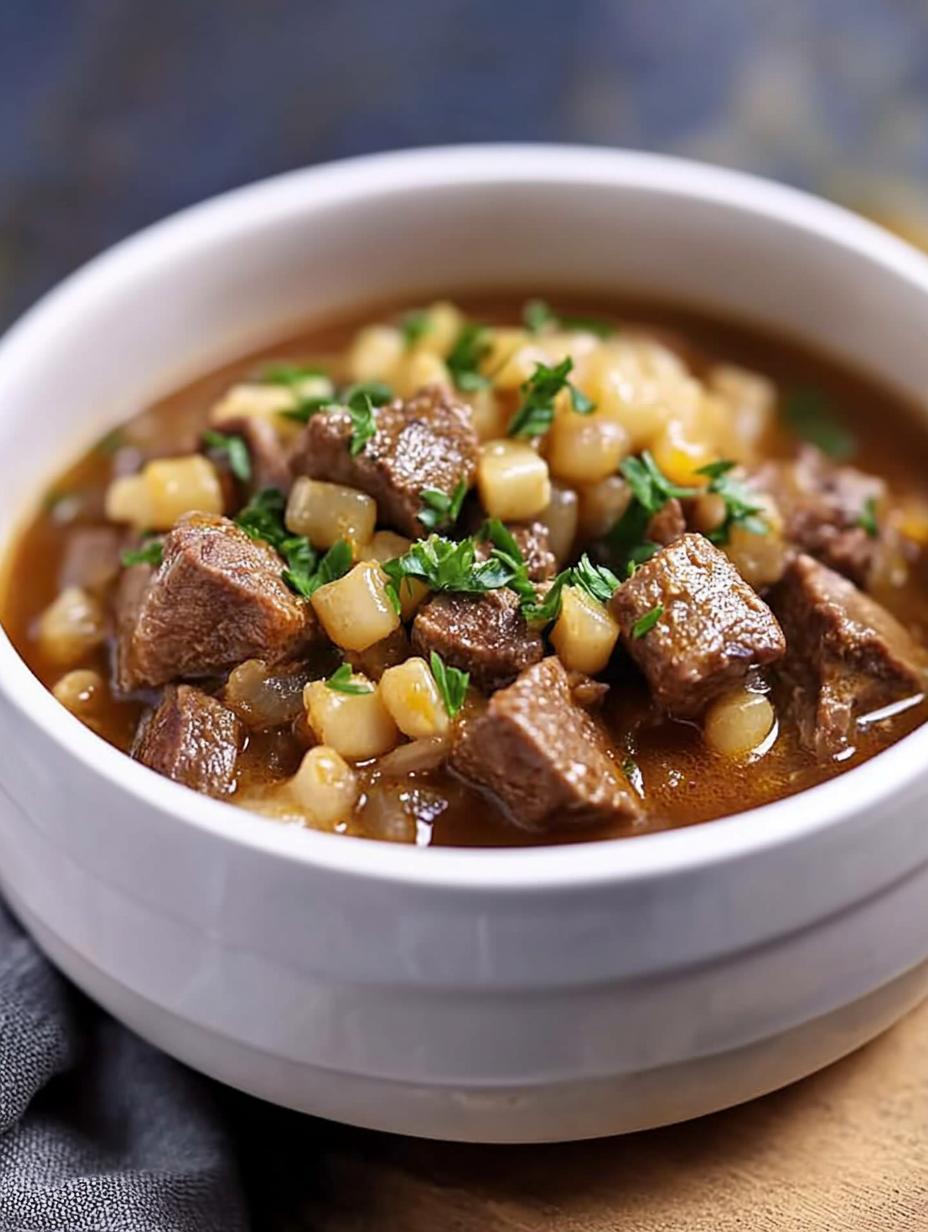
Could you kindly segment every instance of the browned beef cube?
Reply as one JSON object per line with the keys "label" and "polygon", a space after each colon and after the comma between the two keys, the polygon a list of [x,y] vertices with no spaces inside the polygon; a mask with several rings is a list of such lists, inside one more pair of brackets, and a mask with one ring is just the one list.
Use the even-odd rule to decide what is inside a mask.
{"label": "browned beef cube", "polygon": [[[711,698],[741,681],[752,667],[765,665],[781,658],[786,648],[782,632],[769,607],[749,587],[723,553],[699,534],[687,534],[659,551],[618,588],[610,604],[619,624],[624,644],[644,674],[657,701],[671,713],[682,716],[697,715]],[[647,624],[660,612],[650,629]]]}
{"label": "browned beef cube", "polygon": [[60,589],[76,586],[94,593],[101,593],[116,579],[121,567],[121,553],[127,541],[125,530],[109,525],[76,525],[67,532],[64,550],[58,572],[58,585]]}
{"label": "browned beef cube", "polygon": [[309,422],[293,459],[293,473],[350,485],[369,493],[377,502],[380,521],[409,536],[418,537],[425,531],[418,515],[423,506],[421,491],[432,487],[451,495],[462,480],[470,487],[475,477],[478,443],[467,409],[440,386],[428,386],[406,401],[397,400],[375,410],[377,432],[358,456],[351,455],[352,423],[346,411],[333,410],[317,413]]}
{"label": "browned beef cube", "polygon": [[921,693],[928,687],[928,654],[884,607],[858,589],[852,582],[807,555],[799,555],[791,564],[771,597],[787,638],[788,652],[783,672],[791,685],[793,702],[804,745],[825,760],[843,751],[851,740],[857,719],[893,703]]}
{"label": "browned beef cube", "polygon": [[117,682],[126,693],[144,686],[157,686],[179,678],[195,678],[221,674],[250,657],[273,664],[289,658],[305,644],[315,624],[311,608],[288,589],[281,576],[283,561],[268,545],[253,540],[226,518],[193,514],[181,518],[164,540],[163,564],[155,571],[146,566],[135,566],[124,574],[117,602],[118,643]]}
{"label": "browned beef cube", "polygon": [[249,487],[253,493],[268,487],[277,488],[286,494],[291,489],[293,476],[290,469],[289,450],[272,424],[266,420],[255,416],[243,416],[222,425],[223,432],[241,436],[245,442],[251,459],[252,475]]}
{"label": "browned beef cube", "polygon": [[[525,562],[529,579],[535,582],[546,581],[553,577],[556,572],[557,563],[554,554],[550,551],[547,527],[541,522],[533,521],[528,523],[511,523],[506,525],[517,544]],[[494,545],[488,541],[482,541],[477,544],[477,556],[482,559],[488,558]]]}
{"label": "browned beef cube", "polygon": [[775,500],[784,520],[786,538],[800,550],[815,557],[860,585],[865,585],[881,548],[881,537],[868,532],[859,522],[871,505],[879,505],[886,497],[886,483],[881,479],[852,467],[835,465],[818,449],[806,445],[793,462],[770,462],[758,470],[753,481],[758,489],[769,493]]}
{"label": "browned beef cube", "polygon": [[522,669],[540,660],[544,653],[542,636],[528,626],[521,612],[518,597],[510,589],[500,589],[480,595],[438,594],[419,608],[412,626],[412,646],[414,651],[428,659],[434,649],[445,663],[470,673],[472,682],[485,693],[511,682]]}
{"label": "browned beef cube", "polygon": [[671,497],[664,505],[651,519],[648,525],[645,537],[649,541],[663,545],[667,545],[686,534],[686,522],[680,500]]}
{"label": "browned beef cube", "polygon": [[227,708],[199,689],[186,685],[168,687],[159,706],[141,722],[131,753],[134,758],[162,775],[204,794],[219,797],[230,794],[233,789],[237,758],[244,742],[244,729],[238,718]]}
{"label": "browned beef cube", "polygon": [[605,736],[592,718],[572,699],[568,675],[558,658],[551,656],[523,671],[512,685],[495,693],[483,715],[466,722],[452,752],[451,765],[464,778],[492,791],[503,803],[514,821],[524,827],[537,830],[566,826],[633,822],[641,813],[641,803],[618,766],[607,754]]}

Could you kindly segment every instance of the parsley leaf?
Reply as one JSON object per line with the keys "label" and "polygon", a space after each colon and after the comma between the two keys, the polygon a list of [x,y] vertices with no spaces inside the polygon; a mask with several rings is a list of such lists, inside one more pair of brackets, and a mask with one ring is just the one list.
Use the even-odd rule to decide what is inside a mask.
{"label": "parsley leaf", "polygon": [[824,393],[816,388],[799,388],[789,394],[784,405],[784,417],[791,430],[802,439],[813,444],[837,461],[846,461],[855,453],[857,444],[854,436],[836,417]]}
{"label": "parsley leaf", "polygon": [[322,368],[291,364],[278,364],[267,367],[260,375],[260,383],[282,386],[292,388],[313,377],[323,377],[327,375]]}
{"label": "parsley leaf", "polygon": [[369,684],[353,681],[353,673],[350,664],[343,662],[325,682],[326,687],[331,690],[350,695],[363,695],[372,693],[373,689]]}
{"label": "parsley leaf", "polygon": [[594,565],[585,552],[572,571],[572,584],[582,587],[593,598],[604,604],[609,602],[620,583],[619,578],[607,567]]}
{"label": "parsley leaf", "polygon": [[316,551],[305,537],[290,534],[284,523],[285,497],[278,488],[266,488],[255,494],[235,518],[236,524],[253,539],[265,541],[283,557],[286,566],[281,573],[282,578],[294,592],[308,599],[319,587],[344,575],[352,565],[353,557],[350,545],[344,540],[338,540],[320,560]]}
{"label": "parsley leaf", "polygon": [[206,445],[212,452],[226,456],[232,474],[241,481],[248,482],[252,474],[251,457],[244,439],[238,435],[232,435],[208,429],[204,434],[203,438]]}
{"label": "parsley leaf", "polygon": [[234,519],[237,525],[252,538],[264,540],[276,548],[288,535],[283,523],[283,517],[286,501],[283,493],[277,487],[268,487],[257,492],[239,512]]}
{"label": "parsley leaf", "polygon": [[310,418],[319,411],[336,405],[334,397],[309,397],[301,399],[295,407],[277,412],[283,417],[304,424],[308,422]]}
{"label": "parsley leaf", "polygon": [[533,604],[523,604],[522,609],[523,616],[529,624],[540,626],[549,624],[558,618],[560,613],[563,588],[570,583],[573,571],[569,568],[559,573],[552,581],[548,589],[540,601],[536,600]]}
{"label": "parsley leaf", "polygon": [[856,525],[864,530],[872,538],[877,538],[879,534],[879,527],[876,514],[877,501],[872,495],[865,500],[863,508],[856,521]]}
{"label": "parsley leaf", "polygon": [[548,431],[553,423],[555,411],[554,404],[556,397],[565,389],[569,390],[574,410],[581,414],[589,414],[595,407],[594,403],[572,385],[567,378],[573,367],[572,357],[567,356],[554,367],[537,362],[534,374],[521,386],[522,400],[510,422],[507,431],[510,437],[532,437],[542,435]]}
{"label": "parsley leaf", "polygon": [[326,552],[309,582],[308,596],[312,594],[322,586],[339,579],[347,573],[353,564],[353,553],[350,545],[345,539],[340,539]]}
{"label": "parsley leaf", "polygon": [[468,673],[444,664],[439,655],[433,650],[430,656],[431,671],[442,698],[446,711],[451,719],[455,718],[465,702],[470,677]]}
{"label": "parsley leaf", "polygon": [[277,549],[286,562],[286,567],[281,574],[282,578],[294,592],[308,598],[315,588],[313,585],[318,557],[317,553],[306,538],[302,536],[288,536],[277,545]]}
{"label": "parsley leaf", "polygon": [[427,487],[420,491],[423,507],[417,515],[420,522],[429,530],[437,530],[456,522],[468,489],[467,480],[462,478],[451,495],[437,488]]}
{"label": "parsley leaf", "polygon": [[479,369],[491,346],[486,326],[476,323],[468,323],[463,326],[459,333],[452,349],[445,361],[457,389],[466,392],[473,392],[485,388],[490,384],[489,379],[481,374]]}
{"label": "parsley leaf", "polygon": [[139,564],[147,564],[157,568],[163,563],[163,541],[156,537],[150,539],[138,548],[124,551],[121,557],[122,564],[127,567]]}
{"label": "parsley leaf", "polygon": [[712,542],[720,545],[729,542],[732,527],[739,525],[752,534],[765,535],[769,529],[766,521],[760,515],[764,513],[764,505],[756,503],[756,496],[742,483],[730,475],[736,464],[728,460],[721,460],[699,468],[697,473],[711,478],[707,491],[722,497],[725,507],[725,516],[721,525],[708,533],[706,537]]}
{"label": "parsley leaf", "polygon": [[584,316],[562,315],[555,312],[548,303],[540,299],[533,299],[526,302],[523,308],[522,317],[525,326],[531,333],[538,333],[548,326],[559,326],[563,328],[591,333],[601,338],[611,337],[616,331],[614,326],[609,322],[600,318]]}
{"label": "parsley leaf", "polygon": [[493,545],[490,558],[511,574],[506,584],[518,595],[522,609],[533,608],[537,603],[537,592],[529,577],[527,565],[518,542],[506,526],[497,518],[490,518],[483,525],[479,533],[480,539],[490,541]]}
{"label": "parsley leaf", "polygon": [[349,447],[349,451],[352,456],[356,456],[363,452],[367,445],[377,432],[377,424],[374,414],[374,407],[369,392],[359,390],[352,394],[348,401],[347,410],[351,420],[352,428],[352,435]]}
{"label": "parsley leaf", "polygon": [[636,567],[652,556],[658,549],[658,545],[647,539],[647,532],[651,519],[671,498],[686,499],[700,495],[704,489],[682,487],[671,482],[662,472],[648,451],[644,451],[639,457],[627,457],[620,465],[620,472],[632,490],[632,498],[621,517],[605,536],[605,540],[621,571],[630,576]]}
{"label": "parsley leaf", "polygon": [[366,397],[375,408],[387,404],[392,400],[394,395],[391,386],[381,381],[372,380],[353,384],[344,389],[341,394],[341,400],[349,406],[357,402],[359,405],[361,397]]}
{"label": "parsley leaf", "polygon": [[478,594],[508,585],[513,572],[505,563],[494,557],[485,561],[477,561],[475,541],[471,538],[455,541],[433,534],[426,539],[415,542],[404,555],[384,563],[383,568],[397,592],[404,578],[413,577],[423,580],[434,590]]}
{"label": "parsley leaf", "polygon": [[659,603],[639,618],[634,624],[632,630],[632,637],[635,639],[640,639],[652,630],[660,619],[664,612],[663,604]]}
{"label": "parsley leaf", "polygon": [[407,349],[411,349],[431,330],[432,322],[427,309],[422,308],[410,311],[403,316],[400,327],[404,340]]}

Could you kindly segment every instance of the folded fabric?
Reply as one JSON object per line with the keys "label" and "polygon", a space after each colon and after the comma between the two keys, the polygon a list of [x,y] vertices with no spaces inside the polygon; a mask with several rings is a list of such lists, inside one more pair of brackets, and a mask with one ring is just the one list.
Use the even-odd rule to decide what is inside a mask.
{"label": "folded fabric", "polygon": [[4,908],[0,905],[0,1232],[235,1232],[248,1226],[232,1143],[223,1126],[209,1083],[139,1040],[91,1004],[56,973]]}

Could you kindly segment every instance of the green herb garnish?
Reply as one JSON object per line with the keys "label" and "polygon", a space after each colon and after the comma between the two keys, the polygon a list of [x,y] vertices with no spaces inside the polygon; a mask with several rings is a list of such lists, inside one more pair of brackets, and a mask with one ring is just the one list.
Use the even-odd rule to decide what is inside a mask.
{"label": "green herb garnish", "polygon": [[525,602],[522,606],[522,613],[528,623],[537,626],[542,626],[550,624],[559,616],[561,608],[562,593],[565,586],[571,583],[573,570],[569,568],[559,573],[551,582],[546,592],[541,600],[530,604]]}
{"label": "green herb garnish", "polygon": [[632,638],[639,639],[643,637],[653,629],[664,613],[664,605],[659,603],[638,619],[634,624],[632,630]]}
{"label": "green herb garnish", "polygon": [[626,458],[620,465],[619,470],[631,489],[632,497],[619,520],[605,536],[605,541],[619,566],[621,572],[631,575],[635,568],[653,555],[660,546],[647,538],[647,530],[652,517],[660,511],[669,500],[675,498],[686,499],[700,495],[702,489],[682,487],[673,483],[662,473],[649,452],[645,451],[640,456]]}
{"label": "green herb garnish", "polygon": [[289,536],[283,522],[283,518],[286,501],[283,493],[276,487],[267,487],[254,494],[246,505],[239,511],[234,520],[239,527],[252,538],[263,540],[276,548]]}
{"label": "green herb garnish", "polygon": [[345,539],[340,539],[330,548],[321,559],[317,569],[310,580],[307,597],[323,586],[344,576],[352,566],[353,560],[353,553],[350,545]]}
{"label": "green herb garnish", "polygon": [[567,377],[574,367],[571,357],[567,356],[558,365],[550,366],[538,363],[532,376],[521,386],[522,400],[507,429],[508,435],[512,437],[533,437],[542,435],[548,431],[553,423],[555,411],[554,404],[556,397],[564,390],[568,388],[574,410],[581,414],[589,414],[596,405],[571,383]]}
{"label": "green herb garnish", "polygon": [[473,537],[455,541],[433,534],[426,539],[415,542],[406,554],[382,565],[397,593],[405,578],[418,578],[425,582],[434,590],[477,594],[506,586],[511,580],[513,570],[495,556],[485,561],[478,560]]}
{"label": "green herb garnish", "polygon": [[472,392],[486,388],[490,384],[489,379],[481,374],[480,367],[491,347],[486,326],[476,323],[468,323],[462,327],[451,351],[445,361],[457,389],[466,392]]}
{"label": "green herb garnish", "polygon": [[871,496],[865,500],[863,508],[856,521],[856,525],[862,529],[872,538],[879,538],[879,527],[876,514],[877,508],[877,502],[875,497]]}
{"label": "green herb garnish", "polygon": [[334,398],[318,396],[301,399],[293,408],[285,409],[278,412],[280,416],[303,424],[307,423],[317,412],[337,405]]}
{"label": "green herb garnish", "polygon": [[838,419],[823,392],[814,388],[801,388],[793,391],[787,396],[783,410],[785,420],[792,431],[802,439],[815,445],[835,460],[845,461],[855,454],[857,443],[855,437]]}
{"label": "green herb garnish", "polygon": [[430,656],[431,671],[443,701],[446,711],[450,718],[454,719],[464,704],[470,679],[469,674],[451,666],[446,666],[438,654],[433,650]]}
{"label": "green herb garnish", "polygon": [[507,584],[518,596],[523,610],[534,607],[537,603],[537,592],[529,577],[527,565],[520,547],[514,536],[499,518],[490,518],[483,525],[479,533],[480,540],[492,542],[491,560],[495,560],[511,575]]}
{"label": "green herb garnish", "polygon": [[112,456],[125,442],[124,430],[120,427],[117,427],[106,433],[99,439],[94,447],[95,451]]}
{"label": "green herb garnish", "polygon": [[588,555],[584,553],[573,569],[571,583],[582,588],[593,598],[604,604],[609,602],[620,583],[619,578],[607,567],[594,565],[590,560]]}
{"label": "green herb garnish", "polygon": [[760,516],[764,511],[763,505],[757,504],[754,494],[743,484],[730,475],[736,464],[728,459],[712,463],[700,468],[697,473],[711,478],[706,492],[721,496],[725,506],[725,516],[721,525],[705,535],[709,540],[718,545],[728,543],[733,526],[740,526],[750,533],[763,536],[768,533],[768,524]]}
{"label": "green herb garnish", "polygon": [[331,690],[350,695],[363,695],[372,693],[373,689],[369,684],[354,681],[352,667],[345,661],[336,669],[330,677],[325,680],[325,686]]}
{"label": "green herb garnish", "polygon": [[281,574],[282,578],[294,592],[304,597],[309,597],[315,588],[314,581],[318,559],[318,553],[304,536],[287,536],[276,545],[278,551],[287,563]]}
{"label": "green herb garnish", "polygon": [[460,513],[461,507],[468,490],[467,480],[462,479],[450,495],[440,489],[428,487],[419,492],[424,505],[417,515],[420,522],[429,530],[437,530],[455,523]]}
{"label": "green herb garnish", "polygon": [[212,451],[225,456],[228,460],[229,468],[234,476],[244,482],[248,482],[252,474],[251,458],[247,445],[241,436],[227,434],[212,430],[207,430],[203,437],[205,445]]}
{"label": "green herb garnish", "polygon": [[604,339],[615,334],[615,327],[607,321],[594,317],[557,314],[545,301],[539,299],[531,299],[524,304],[522,316],[525,327],[532,333],[538,333],[549,325],[591,333]]}
{"label": "green herb garnish", "polygon": [[374,414],[374,406],[368,391],[355,391],[348,401],[347,410],[351,420],[352,430],[349,451],[352,456],[356,456],[363,452],[367,445],[377,432],[377,423]]}
{"label": "green herb garnish", "polygon": [[340,401],[350,406],[355,403],[359,405],[362,398],[366,397],[375,408],[389,403],[394,397],[392,387],[381,381],[372,380],[364,382],[359,382],[346,387],[341,393]]}
{"label": "green herb garnish", "polygon": [[261,383],[282,386],[289,388],[297,387],[308,379],[328,376],[323,369],[292,364],[276,364],[268,367],[261,373],[259,379]]}
{"label": "green herb garnish", "polygon": [[124,551],[121,556],[123,566],[129,567],[140,564],[147,564],[156,568],[161,566],[163,559],[163,541],[158,537],[150,538],[138,548]]}
{"label": "green herb garnish", "polygon": [[430,331],[432,323],[428,310],[423,308],[410,311],[403,316],[400,326],[406,348],[411,349]]}
{"label": "green herb garnish", "polygon": [[317,552],[306,537],[290,534],[284,523],[285,497],[278,488],[265,488],[254,495],[248,503],[236,516],[235,523],[253,539],[265,541],[283,557],[286,566],[280,575],[292,591],[307,599],[321,586],[342,576],[351,566],[353,558],[350,544],[340,539],[320,560]]}

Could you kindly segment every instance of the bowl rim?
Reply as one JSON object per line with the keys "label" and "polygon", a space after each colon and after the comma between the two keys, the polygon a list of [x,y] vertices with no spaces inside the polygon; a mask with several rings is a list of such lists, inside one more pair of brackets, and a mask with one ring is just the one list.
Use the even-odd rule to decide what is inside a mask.
{"label": "bowl rim", "polygon": [[[506,887],[527,892],[629,882],[690,872],[812,837],[905,791],[928,761],[928,723],[858,767],[796,795],[719,819],[654,833],[554,846],[481,848],[416,847],[278,824],[226,802],[210,799],[156,774],[101,739],[61,706],[36,678],[0,628],[0,693],[21,716],[41,729],[58,747],[124,793],[180,822],[269,857],[330,870],[349,877],[462,890],[473,895]],[[174,214],[121,241],[71,274],[28,309],[0,340],[0,388],[65,323],[84,310],[87,301],[106,299],[154,263],[189,253],[207,240],[213,243],[311,209],[417,187],[487,184],[596,184],[718,204],[751,213],[773,225],[796,229],[872,260],[928,295],[928,258],[906,242],[848,210],[797,189],[745,173],[666,155],[592,146],[496,143],[430,147],[365,155],[291,171],[228,191]]]}

